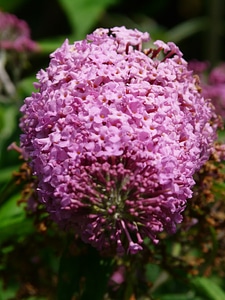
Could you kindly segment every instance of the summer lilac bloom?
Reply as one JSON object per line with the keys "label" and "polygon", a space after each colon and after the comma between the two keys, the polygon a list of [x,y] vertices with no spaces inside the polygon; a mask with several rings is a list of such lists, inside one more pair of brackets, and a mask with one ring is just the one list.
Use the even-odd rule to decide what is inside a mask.
{"label": "summer lilac bloom", "polygon": [[26,22],[23,20],[18,19],[15,15],[0,11],[0,49],[10,50],[14,50],[18,52],[29,51],[36,51],[38,48],[37,44],[33,41],[31,40],[30,35],[30,30]]}
{"label": "summer lilac bloom", "polygon": [[0,101],[4,101],[8,102],[10,98],[11,99],[16,98],[16,90],[15,85],[18,81],[20,77],[22,69],[25,65],[28,54],[35,51],[39,51],[39,46],[35,42],[31,40],[30,34],[30,30],[27,23],[23,20],[18,19],[15,15],[7,13],[0,11]]}
{"label": "summer lilac bloom", "polygon": [[209,157],[215,136],[215,127],[210,123],[213,116],[211,104],[200,95],[198,81],[187,68],[187,64],[177,46],[171,42],[167,44],[156,40],[154,49],[142,50],[142,43],[149,40],[149,35],[136,30],[130,30],[123,27],[116,27],[111,29],[97,29],[84,40],[76,42],[71,46],[66,39],[63,45],[52,54],[49,66],[46,70],[39,71],[35,85],[38,91],[27,98],[21,110],[24,115],[21,120],[21,146],[38,180],[37,190],[41,201],[54,220],[65,229],[72,229],[81,236],[84,242],[89,243],[101,251],[115,251],[119,254],[126,252],[133,254],[141,250],[144,238],[149,237],[154,243],[158,242],[158,234],[164,230],[170,233],[175,233],[176,224],[182,222],[182,215],[187,199],[193,195],[191,189],[194,184],[193,175]]}
{"label": "summer lilac bloom", "polygon": [[216,112],[220,115],[221,115],[224,120],[225,118],[225,63],[223,63],[212,69],[208,77],[208,83],[204,85],[203,86],[203,93],[205,97],[210,97],[216,109]]}
{"label": "summer lilac bloom", "polygon": [[209,70],[209,65],[207,62],[193,61],[189,63],[189,69],[194,71],[194,73],[198,74],[201,80],[202,94],[205,98],[210,98],[215,108],[216,113],[222,117],[224,120],[225,118],[225,64],[224,62],[215,67],[210,71]]}

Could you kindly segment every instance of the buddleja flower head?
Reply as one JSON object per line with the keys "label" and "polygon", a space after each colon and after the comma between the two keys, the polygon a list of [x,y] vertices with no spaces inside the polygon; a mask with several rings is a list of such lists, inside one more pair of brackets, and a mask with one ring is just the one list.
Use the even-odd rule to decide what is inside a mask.
{"label": "buddleja flower head", "polygon": [[34,83],[38,91],[25,99],[25,103],[21,110],[24,115],[21,121],[21,127],[24,133],[21,137],[21,145],[38,180],[38,191],[40,200],[46,207],[53,219],[64,228],[74,229],[84,241],[103,251],[115,249],[119,253],[135,253],[142,249],[143,239],[147,237],[157,244],[157,235],[164,230],[173,233],[177,224],[183,220],[181,214],[185,207],[187,198],[192,196],[191,188],[194,184],[193,175],[208,158],[215,135],[215,128],[211,125],[212,113],[210,104],[204,100],[199,91],[198,82],[187,69],[187,64],[175,44],[156,41],[154,49],[142,50],[142,43],[148,41],[150,35],[134,30],[130,30],[123,27],[116,27],[111,29],[97,29],[84,40],[76,42],[71,46],[66,39],[63,45],[52,54],[49,66],[45,71],[41,70],[37,76],[39,83]]}
{"label": "buddleja flower head", "polygon": [[30,30],[26,22],[23,20],[18,19],[15,15],[0,11],[0,49],[13,50],[18,52],[29,51],[36,51],[38,48],[37,44],[33,41],[31,40],[30,35]]}
{"label": "buddleja flower head", "polygon": [[211,71],[209,71],[209,64],[206,62],[196,61],[193,61],[189,62],[189,69],[193,70],[201,79],[201,81],[202,93],[205,98],[210,98],[215,108],[216,113],[221,116],[224,121],[225,117],[225,64],[224,62],[211,69]]}
{"label": "buddleja flower head", "polygon": [[30,36],[30,30],[28,24],[23,20],[18,19],[15,15],[0,11],[0,99],[7,102],[17,97],[17,92],[15,87],[21,76],[23,68],[26,66],[28,55],[29,57],[30,53],[39,51],[39,45],[33,41]]}

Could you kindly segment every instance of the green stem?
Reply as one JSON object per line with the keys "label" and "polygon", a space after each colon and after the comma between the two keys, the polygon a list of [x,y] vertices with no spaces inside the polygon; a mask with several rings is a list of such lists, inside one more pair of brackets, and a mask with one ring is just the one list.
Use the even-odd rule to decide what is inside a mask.
{"label": "green stem", "polygon": [[215,65],[220,62],[221,58],[222,46],[222,34],[223,22],[224,0],[210,0],[208,1],[209,21],[209,31],[207,41],[207,45],[206,47],[208,54],[207,53],[208,58],[212,65]]}

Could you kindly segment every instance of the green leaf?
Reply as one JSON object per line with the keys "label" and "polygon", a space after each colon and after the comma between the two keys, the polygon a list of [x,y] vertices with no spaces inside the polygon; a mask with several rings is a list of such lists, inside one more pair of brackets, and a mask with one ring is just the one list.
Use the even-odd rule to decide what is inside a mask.
{"label": "green leaf", "polygon": [[4,300],[13,299],[15,295],[17,290],[18,290],[18,286],[16,285],[12,285],[10,286],[6,289],[4,286],[3,280],[0,280],[0,300]]}
{"label": "green leaf", "polygon": [[191,36],[196,33],[200,32],[207,29],[208,25],[208,21],[207,18],[199,18],[193,19],[193,18],[189,20],[179,24],[170,30],[167,31],[165,35],[165,39],[168,41],[172,41],[175,43],[177,43]]}
{"label": "green leaf", "polygon": [[192,294],[194,293],[186,293],[184,294],[172,294],[164,295],[160,296],[159,300],[205,300],[205,299],[198,297],[194,295]]}
{"label": "green leaf", "polygon": [[90,250],[88,256],[86,256],[83,262],[82,266],[84,269],[84,275],[86,279],[86,282],[84,292],[82,296],[81,300],[89,300],[91,299],[100,300],[104,299],[104,294],[106,293],[109,276],[111,274],[112,266],[112,260],[108,259],[104,259],[104,261],[102,258],[99,254],[96,249],[90,247]]}
{"label": "green leaf", "polygon": [[17,123],[18,109],[19,108],[14,105],[8,105],[0,104],[0,165],[4,164],[5,159],[4,155],[8,152],[7,149],[10,139],[15,132],[17,128]]}
{"label": "green leaf", "polygon": [[65,300],[72,299],[73,296],[78,296],[80,300],[88,300],[93,299],[98,300],[102,300],[107,288],[108,278],[112,267],[111,260],[102,259],[98,252],[90,246],[87,246],[83,252],[78,253],[74,253],[70,250],[73,249],[74,237],[72,242],[67,244],[63,254],[62,255],[60,263],[58,281],[58,300]]}
{"label": "green leaf", "polygon": [[34,229],[33,227],[32,220],[27,218],[23,205],[18,205],[18,200],[20,199],[20,195],[13,195],[11,198],[0,206],[0,243],[1,243],[12,238],[13,237],[26,235],[32,233]]}
{"label": "green leaf", "polygon": [[153,282],[157,281],[156,280],[160,275],[161,271],[160,267],[156,264],[154,264],[148,263],[146,266],[146,276],[148,280],[148,281]]}
{"label": "green leaf", "polygon": [[98,20],[101,15],[108,6],[113,4],[117,2],[117,0],[94,0],[96,1],[90,0],[58,0],[60,4],[64,10],[66,14],[75,38],[80,39],[84,38],[85,36]]}
{"label": "green leaf", "polygon": [[36,91],[33,84],[35,82],[37,82],[37,80],[35,75],[29,77],[27,77],[22,80],[18,83],[17,88],[18,92],[21,97],[21,98],[31,94],[31,93]]}
{"label": "green leaf", "polygon": [[212,279],[203,277],[196,277],[191,280],[191,282],[195,288],[196,291],[200,294],[208,298],[205,299],[216,300],[225,300],[225,293],[221,288],[221,287],[214,282],[213,281]]}
{"label": "green leaf", "polygon": [[217,131],[218,137],[218,141],[222,143],[224,143],[225,141],[225,131],[223,130],[219,130]]}
{"label": "green leaf", "polygon": [[70,248],[68,243],[61,257],[60,262],[58,277],[58,300],[63,300],[72,299],[73,295],[79,293],[79,283],[81,275],[80,273],[82,268],[80,256],[71,253]]}
{"label": "green leaf", "polygon": [[23,3],[29,1],[27,0],[9,0],[11,1],[5,0],[0,0],[0,6],[1,10],[9,12],[7,11],[13,11],[18,7],[20,7]]}
{"label": "green leaf", "polygon": [[13,172],[18,170],[19,168],[19,166],[9,166],[11,167],[2,168],[0,171],[0,184],[7,181],[11,179],[12,177]]}
{"label": "green leaf", "polygon": [[16,123],[16,117],[18,113],[18,109],[17,107],[13,105],[5,106],[1,105],[3,106],[0,106],[0,143],[11,135],[15,129],[17,124]]}
{"label": "green leaf", "polygon": [[[57,36],[59,37],[45,39],[37,41],[41,49],[42,54],[46,54],[48,55],[54,51],[59,47],[60,47],[67,37],[68,38],[70,37],[68,36]],[[35,81],[37,81],[36,79]]]}

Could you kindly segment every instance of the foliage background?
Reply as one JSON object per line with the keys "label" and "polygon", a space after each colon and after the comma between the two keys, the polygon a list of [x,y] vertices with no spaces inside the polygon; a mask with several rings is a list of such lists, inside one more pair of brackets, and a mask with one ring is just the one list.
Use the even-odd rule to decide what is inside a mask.
{"label": "foliage background", "polygon": [[[60,231],[54,224],[45,220],[45,215],[40,211],[39,216],[27,215],[23,203],[18,205],[24,183],[16,184],[12,172],[18,171],[21,164],[17,153],[7,150],[8,145],[14,141],[19,142],[19,108],[22,104],[24,98],[32,92],[33,88],[32,83],[38,70],[47,66],[49,61],[49,54],[59,47],[66,37],[71,41],[82,39],[96,27],[107,27],[123,25],[149,32],[153,40],[160,39],[177,43],[187,60],[197,59],[209,61],[214,66],[225,59],[224,43],[225,39],[225,24],[224,20],[225,4],[224,0],[151,0],[147,1],[143,0],[41,0],[37,1],[27,0],[0,0],[0,10],[12,13],[29,24],[33,41],[37,41],[41,48],[40,52],[30,57],[16,86],[17,90],[17,99],[8,99],[7,103],[0,101],[0,186],[1,190],[0,211],[0,300],[17,299],[71,299],[82,283],[79,278],[86,277],[87,287],[82,299],[102,299],[103,292],[112,261],[104,261],[104,267],[99,267],[101,260],[95,251],[82,244],[74,245],[73,238]],[[146,292],[143,297],[141,292],[134,293],[135,283],[131,276],[135,271],[138,260],[128,261],[129,279],[123,294],[117,294],[117,299],[136,299],[181,300],[201,300],[206,299],[221,300],[225,299],[225,286],[223,280],[224,273],[217,270],[210,272],[210,278],[203,270],[191,279],[186,269],[176,268],[176,263],[170,262],[171,272],[165,271],[162,261],[163,254],[151,248],[155,260],[147,259],[143,270],[148,282],[144,284]],[[164,241],[164,245],[170,254],[175,253],[173,257],[178,257],[181,250],[182,244],[178,236]],[[205,234],[213,236],[213,226],[210,233],[209,227]],[[220,246],[214,242],[213,251]],[[225,188],[222,182],[220,193]],[[80,255],[73,255],[78,251]],[[141,290],[141,286],[135,288]],[[96,294],[93,298],[93,290]]]}

